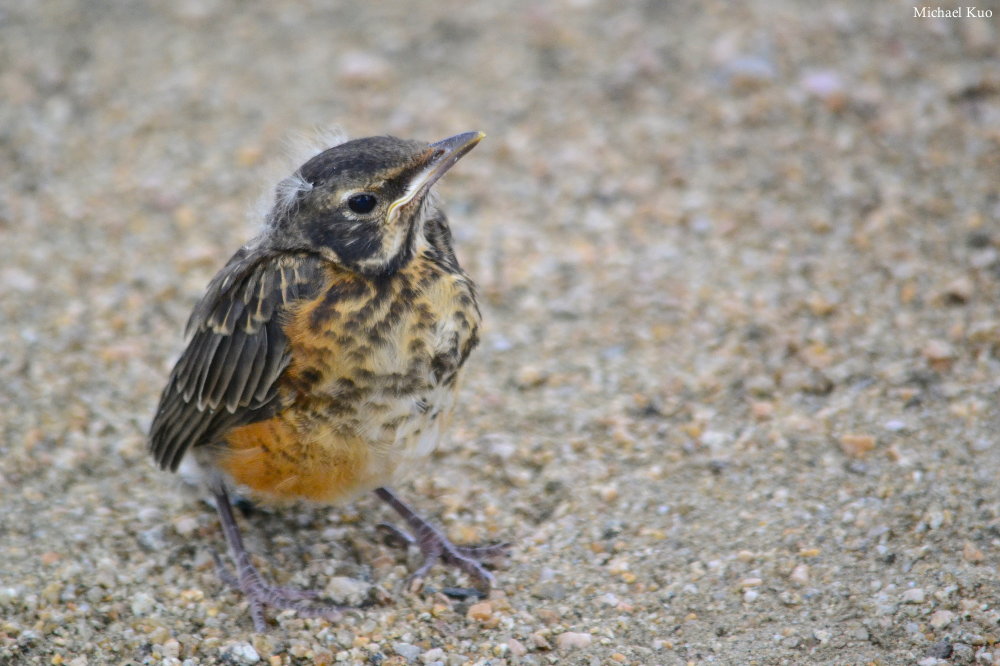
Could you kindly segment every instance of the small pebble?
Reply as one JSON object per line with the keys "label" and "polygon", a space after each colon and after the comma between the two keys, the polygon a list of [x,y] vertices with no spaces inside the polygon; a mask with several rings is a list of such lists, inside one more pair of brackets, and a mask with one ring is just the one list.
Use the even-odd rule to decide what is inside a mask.
{"label": "small pebble", "polygon": [[192,535],[198,527],[198,520],[193,516],[181,516],[173,521],[173,526],[178,535],[183,537],[187,537]]}
{"label": "small pebble", "polygon": [[774,404],[771,402],[760,401],[751,403],[751,411],[755,420],[760,421],[765,421],[771,419],[774,413]]}
{"label": "small pebble", "polygon": [[3,588],[0,588],[0,607],[9,607],[13,605],[19,596],[17,588],[11,587],[7,587]]}
{"label": "small pebble", "polygon": [[943,295],[945,301],[955,304],[962,304],[967,302],[973,297],[974,285],[970,278],[963,276],[952,281],[944,288]]}
{"label": "small pebble", "polygon": [[902,603],[915,604],[922,604],[925,600],[925,591],[921,588],[911,588],[904,591],[901,597]]}
{"label": "small pebble", "polygon": [[771,60],[763,57],[753,56],[738,56],[725,63],[723,67],[724,74],[733,88],[739,90],[749,90],[756,89],[771,81],[776,75],[775,66]]}
{"label": "small pebble", "polygon": [[941,640],[930,645],[925,654],[926,657],[931,657],[937,659],[949,659],[953,654],[953,644],[947,640]]}
{"label": "small pebble", "polygon": [[365,581],[345,576],[334,576],[328,579],[323,591],[335,602],[351,606],[360,606],[366,601],[371,590],[371,585]]}
{"label": "small pebble", "polygon": [[180,654],[181,644],[175,639],[172,638],[163,643],[161,651],[164,657],[171,658],[178,658]]}
{"label": "small pebble", "polygon": [[492,618],[493,614],[493,608],[491,602],[487,601],[469,605],[466,616],[470,619],[475,620],[480,622],[484,622]]}
{"label": "small pebble", "polygon": [[858,434],[845,434],[840,439],[840,446],[842,451],[847,455],[853,458],[861,458],[865,456],[876,447],[876,438],[870,435]]}
{"label": "small pebble", "polygon": [[968,562],[975,564],[981,563],[985,558],[983,551],[978,548],[972,542],[966,541],[963,546],[962,556]]}
{"label": "small pebble", "polygon": [[423,652],[421,648],[415,645],[403,642],[392,643],[392,648],[395,653],[410,662],[417,660]]}
{"label": "small pebble", "polygon": [[809,94],[821,100],[832,111],[840,111],[846,106],[847,96],[844,82],[837,72],[830,70],[818,70],[805,73],[801,80],[801,86]]}
{"label": "small pebble", "polygon": [[618,498],[619,494],[618,488],[612,485],[606,485],[598,488],[597,491],[602,502],[606,503],[610,503],[614,501]]}
{"label": "small pebble", "polygon": [[568,591],[565,585],[554,581],[541,584],[535,587],[532,591],[534,597],[545,600],[560,601],[566,597]]}
{"label": "small pebble", "polygon": [[894,419],[885,422],[883,427],[890,432],[900,432],[906,429],[906,423],[901,420]]}
{"label": "small pebble", "polygon": [[260,657],[258,653],[250,643],[243,642],[228,645],[221,650],[221,655],[224,661],[237,664],[255,664],[260,661]]}
{"label": "small pebble", "polygon": [[850,629],[846,632],[848,637],[854,640],[863,642],[870,640],[870,635],[868,631],[865,627],[861,626]]}
{"label": "small pebble", "polygon": [[922,355],[926,358],[933,369],[939,371],[945,371],[950,368],[952,362],[955,357],[955,352],[953,347],[948,342],[941,340],[929,340],[921,350]]}
{"label": "small pebble", "polygon": [[140,532],[138,538],[138,542],[147,550],[151,552],[161,551],[167,548],[167,542],[164,535],[164,525],[158,525],[149,529]]}
{"label": "small pebble", "polygon": [[986,437],[976,439],[971,442],[970,447],[973,451],[978,453],[987,451],[994,446],[994,441]]}
{"label": "small pebble", "polygon": [[929,617],[929,624],[935,629],[940,630],[952,623],[955,616],[953,612],[948,610],[937,610]]}
{"label": "small pebble", "polygon": [[446,655],[442,648],[438,647],[439,648],[433,648],[420,655],[419,659],[424,664],[430,664],[443,661]]}
{"label": "small pebble", "polygon": [[536,366],[532,365],[529,365],[519,368],[516,379],[517,386],[522,390],[536,387],[545,383],[548,378],[547,374],[542,370]]}
{"label": "small pebble", "polygon": [[139,592],[133,596],[130,607],[133,614],[138,617],[142,617],[146,616],[154,610],[156,603],[155,599],[145,592]]}
{"label": "small pebble", "polygon": [[798,564],[793,570],[789,576],[789,579],[794,583],[798,585],[806,585],[809,581],[809,566],[804,564]]}
{"label": "small pebble", "polygon": [[53,550],[43,552],[38,558],[42,563],[46,565],[50,564],[54,564],[63,558],[62,553],[58,553]]}
{"label": "small pebble", "polygon": [[953,650],[952,655],[953,663],[958,664],[963,664],[972,662],[974,658],[974,651],[971,646],[963,643],[955,643],[951,645]]}
{"label": "small pebble", "polygon": [[556,643],[559,649],[581,649],[589,647],[592,641],[592,637],[589,633],[575,632],[565,632],[556,637]]}

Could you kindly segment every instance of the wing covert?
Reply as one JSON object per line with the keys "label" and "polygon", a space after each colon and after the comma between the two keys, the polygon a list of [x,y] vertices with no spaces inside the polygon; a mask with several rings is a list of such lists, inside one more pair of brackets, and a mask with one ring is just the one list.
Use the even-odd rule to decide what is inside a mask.
{"label": "wing covert", "polygon": [[150,428],[149,447],[156,461],[164,469],[176,470],[185,452],[191,447],[215,442],[232,428],[268,418],[277,410],[277,382],[290,360],[281,314],[295,301],[315,297],[324,282],[323,260],[308,254],[286,254],[264,255],[243,249],[238,252],[210,283],[205,295],[195,308],[187,324],[188,345],[172,371]]}

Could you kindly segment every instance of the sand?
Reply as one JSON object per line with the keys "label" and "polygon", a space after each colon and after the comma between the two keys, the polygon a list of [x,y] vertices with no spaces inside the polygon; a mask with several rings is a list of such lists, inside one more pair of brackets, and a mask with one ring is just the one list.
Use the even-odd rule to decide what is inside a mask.
{"label": "sand", "polygon": [[[4,2],[0,17],[0,659],[3,664],[715,664],[1000,664],[1000,502],[996,475],[1000,465],[1000,5],[987,3],[995,18],[917,19],[908,3],[494,1],[479,3]],[[515,547],[488,602],[450,598],[441,591],[469,581],[435,568],[419,594],[402,588],[417,558],[386,545],[375,525],[391,517],[372,496],[345,507],[261,510],[240,523],[263,572],[283,584],[321,587],[336,601],[367,604],[334,623],[278,613],[268,634],[254,634],[244,600],[217,580],[210,554],[225,547],[213,509],[150,461],[143,438],[191,308],[215,270],[256,229],[255,202],[287,172],[288,139],[337,125],[352,136],[387,133],[430,141],[477,128],[489,137],[440,184],[463,264],[480,285],[485,321],[482,344],[470,361],[451,439],[399,490],[460,542],[510,540]]]}

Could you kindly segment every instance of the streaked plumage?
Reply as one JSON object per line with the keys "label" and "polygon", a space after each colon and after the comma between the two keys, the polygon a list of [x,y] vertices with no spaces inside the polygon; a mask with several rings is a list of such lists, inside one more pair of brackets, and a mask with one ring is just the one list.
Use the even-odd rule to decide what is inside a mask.
{"label": "streaked plumage", "polygon": [[173,471],[190,452],[212,473],[212,484],[239,572],[238,586],[250,597],[255,624],[261,627],[263,604],[307,610],[262,583],[251,568],[228,509],[227,485],[249,489],[264,499],[342,500],[374,488],[401,512],[413,528],[435,538],[423,548],[428,557],[439,557],[490,583],[490,576],[465,551],[434,535],[384,487],[435,447],[450,413],[461,368],[477,342],[480,317],[473,285],[456,262],[447,221],[429,191],[434,182],[482,137],[471,132],[434,144],[379,137],[348,142],[319,154],[278,186],[275,205],[263,234],[239,250],[211,282],[188,322],[189,343],[170,376],[151,427],[150,449],[159,466]]}

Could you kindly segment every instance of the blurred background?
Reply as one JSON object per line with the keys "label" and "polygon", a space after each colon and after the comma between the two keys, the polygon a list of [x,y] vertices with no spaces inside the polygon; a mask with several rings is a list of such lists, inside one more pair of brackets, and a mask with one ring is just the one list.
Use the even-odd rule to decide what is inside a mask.
{"label": "blurred background", "polygon": [[[593,0],[402,3],[280,2],[7,2],[0,3],[0,661],[11,663],[301,663],[866,663],[994,663],[1000,506],[997,490],[1000,367],[1000,17],[919,18],[907,2],[604,2]],[[376,539],[381,510],[368,500],[334,511],[306,507],[253,517],[244,532],[266,572],[285,583],[327,585],[330,596],[379,602],[334,625],[282,615],[272,635],[252,636],[242,601],[216,580],[209,553],[223,544],[212,511],[153,468],[144,449],[145,429],[174,357],[190,309],[215,271],[256,229],[260,198],[294,167],[295,144],[335,126],[354,137],[384,133],[430,141],[479,129],[488,137],[438,188],[449,210],[461,262],[480,286],[487,327],[470,367],[452,438],[403,491],[460,541],[512,540],[517,546],[488,607],[399,591],[407,561]],[[977,8],[1000,16],[995,1]],[[436,569],[437,588],[452,575]]]}

